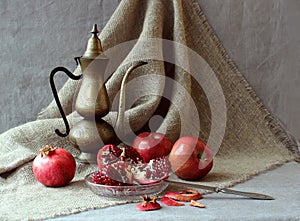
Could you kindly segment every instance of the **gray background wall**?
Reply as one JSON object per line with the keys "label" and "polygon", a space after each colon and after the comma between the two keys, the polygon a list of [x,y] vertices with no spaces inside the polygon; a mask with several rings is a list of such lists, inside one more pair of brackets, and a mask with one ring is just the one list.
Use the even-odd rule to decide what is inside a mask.
{"label": "gray background wall", "polygon": [[[50,71],[57,66],[64,66],[70,69],[74,69],[75,65],[73,61],[74,56],[82,55],[88,36],[88,32],[92,24],[96,23],[102,28],[106,23],[117,6],[120,0],[91,0],[87,1],[75,0],[0,0],[0,102],[1,106],[0,125],[0,133],[13,127],[35,119],[38,112],[52,100],[48,79]],[[210,23],[230,55],[246,78],[256,91],[270,111],[276,115],[296,137],[300,139],[300,28],[300,0],[198,0]],[[65,79],[61,78],[59,85],[62,85]]]}

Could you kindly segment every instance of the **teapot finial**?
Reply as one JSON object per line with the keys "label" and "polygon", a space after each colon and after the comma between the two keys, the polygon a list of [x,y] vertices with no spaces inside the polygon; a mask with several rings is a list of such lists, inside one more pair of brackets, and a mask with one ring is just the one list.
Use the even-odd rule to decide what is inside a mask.
{"label": "teapot finial", "polygon": [[103,52],[101,42],[98,36],[99,31],[97,27],[97,24],[94,24],[92,29],[91,31],[92,35],[89,39],[88,41],[86,50],[83,56],[85,58],[93,59],[102,54]]}
{"label": "teapot finial", "polygon": [[[92,34],[97,35],[99,32],[98,27],[97,29],[97,24],[94,24],[92,30],[90,31]],[[96,37],[98,36],[94,36]]]}

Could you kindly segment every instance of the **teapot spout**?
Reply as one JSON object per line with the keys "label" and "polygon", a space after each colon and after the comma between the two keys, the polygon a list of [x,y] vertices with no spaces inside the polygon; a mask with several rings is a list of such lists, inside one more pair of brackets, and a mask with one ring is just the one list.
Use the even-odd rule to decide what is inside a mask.
{"label": "teapot spout", "polygon": [[116,133],[120,138],[124,137],[125,133],[124,129],[125,111],[125,99],[126,83],[129,76],[132,71],[137,68],[148,63],[144,61],[139,61],[139,62],[131,66],[126,72],[123,78],[121,83],[120,94],[119,104],[118,109],[118,113],[116,121],[115,128]]}

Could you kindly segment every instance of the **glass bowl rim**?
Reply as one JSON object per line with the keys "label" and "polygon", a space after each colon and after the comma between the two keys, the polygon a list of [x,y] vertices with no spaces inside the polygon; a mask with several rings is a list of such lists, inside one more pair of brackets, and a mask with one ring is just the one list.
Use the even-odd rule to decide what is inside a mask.
{"label": "glass bowl rim", "polygon": [[94,183],[90,180],[89,179],[97,170],[86,175],[84,179],[85,183],[90,186],[97,187],[109,188],[120,189],[137,188],[154,187],[164,185],[168,184],[167,183],[167,182],[163,180],[156,181],[148,184],[141,184],[135,183],[132,185],[117,186],[109,185],[100,184]]}

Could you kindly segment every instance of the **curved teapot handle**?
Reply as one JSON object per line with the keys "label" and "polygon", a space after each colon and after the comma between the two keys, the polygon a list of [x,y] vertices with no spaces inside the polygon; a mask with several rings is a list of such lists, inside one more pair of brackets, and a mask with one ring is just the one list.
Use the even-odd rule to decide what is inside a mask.
{"label": "curved teapot handle", "polygon": [[[59,110],[64,122],[66,128],[66,132],[65,133],[61,133],[57,128],[55,131],[56,134],[61,137],[65,137],[69,134],[70,130],[70,127],[63,109],[60,102],[57,91],[55,85],[54,80],[54,76],[57,72],[61,71],[65,73],[70,78],[73,80],[78,80],[82,77],[82,73],[81,75],[75,75],[67,69],[63,67],[56,67],[51,71],[50,78],[50,83],[53,94],[55,100]],[[76,62],[77,64],[77,60],[75,58]]]}

